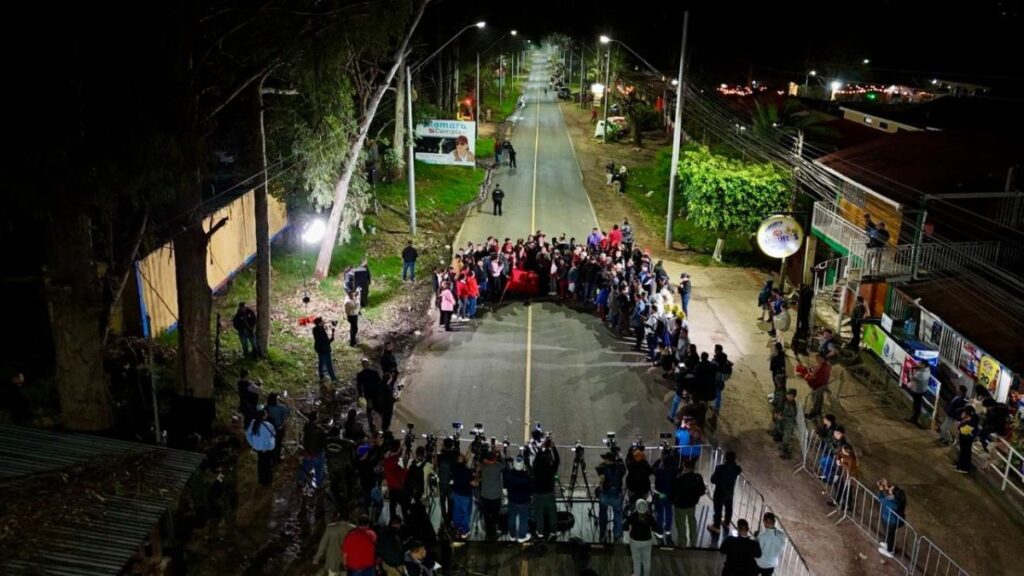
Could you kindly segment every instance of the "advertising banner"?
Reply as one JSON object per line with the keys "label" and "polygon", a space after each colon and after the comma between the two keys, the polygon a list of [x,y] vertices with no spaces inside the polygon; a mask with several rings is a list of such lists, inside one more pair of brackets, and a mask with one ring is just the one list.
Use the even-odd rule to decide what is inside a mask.
{"label": "advertising banner", "polygon": [[972,344],[964,341],[960,359],[960,369],[967,375],[975,379],[977,378],[979,365],[983,354],[982,351]]}
{"label": "advertising banner", "polygon": [[881,358],[883,354],[883,350],[887,336],[883,330],[878,325],[872,324],[866,324],[863,329],[863,340],[865,347],[873,353],[877,357]]}
{"label": "advertising banner", "polygon": [[977,376],[977,383],[985,387],[995,395],[998,386],[1001,366],[995,359],[987,355],[983,355],[980,359]]}
{"label": "advertising banner", "polygon": [[463,121],[449,120],[433,120],[426,124],[418,124],[415,131],[415,158],[426,163],[475,167],[475,155],[476,123]]}

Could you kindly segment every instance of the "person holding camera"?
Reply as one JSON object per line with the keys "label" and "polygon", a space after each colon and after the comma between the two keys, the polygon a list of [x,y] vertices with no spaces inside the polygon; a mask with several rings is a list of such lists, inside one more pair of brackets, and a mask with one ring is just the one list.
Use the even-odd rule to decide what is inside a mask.
{"label": "person holding camera", "polygon": [[502,494],[504,489],[503,480],[503,473],[506,465],[500,453],[495,446],[492,438],[492,445],[484,451],[478,467],[478,473],[480,488],[480,509],[484,520],[485,536],[488,541],[498,540],[498,520],[501,507]]}
{"label": "person holding camera", "polygon": [[665,543],[671,545],[671,532],[673,521],[672,496],[674,479],[679,473],[679,452],[668,445],[667,440],[671,438],[671,434],[662,434],[662,441],[661,456],[655,463],[653,468],[654,480],[653,494],[654,498],[654,507],[656,526],[655,535],[664,539]]}
{"label": "person holding camera", "polygon": [[551,437],[547,436],[539,448],[532,465],[534,477],[534,519],[538,537],[542,539],[549,534],[553,538],[557,536],[557,516],[555,500],[555,493],[556,477],[560,462],[559,454],[552,444]]}
{"label": "person holding camera", "polygon": [[694,463],[684,461],[680,469],[680,474],[674,478],[672,488],[672,504],[674,509],[675,523],[679,544],[688,547],[696,546],[698,538],[695,510],[698,503],[707,491],[707,487],[702,476],[695,471]]}
{"label": "person holding camera", "polygon": [[905,491],[883,478],[877,483],[878,493],[878,498],[881,503],[880,520],[885,529],[885,540],[879,543],[878,552],[888,558],[894,558],[896,533],[905,520],[905,512],[907,501]]}
{"label": "person holding camera", "polygon": [[626,463],[627,471],[626,481],[628,510],[632,510],[638,500],[646,500],[650,497],[651,489],[651,478],[653,474],[653,468],[647,460],[645,448],[640,439],[628,450]]}
{"label": "person holding camera", "polygon": [[525,543],[530,539],[529,526],[530,507],[532,492],[532,483],[526,468],[526,464],[523,456],[516,456],[503,471],[503,483],[507,492],[508,502],[508,536],[510,541],[514,540],[520,543]]}
{"label": "person holding camera", "polygon": [[597,491],[599,502],[599,529],[601,540],[605,541],[607,535],[608,513],[610,508],[613,515],[613,530],[612,541],[620,541],[623,534],[623,494],[624,482],[627,471],[625,465],[614,451],[609,451],[602,455],[602,463],[597,466],[595,470],[599,479]]}
{"label": "person holding camera", "polygon": [[442,518],[446,526],[452,524],[452,493],[451,489],[453,468],[455,467],[458,457],[456,441],[450,437],[445,437],[442,442],[442,447],[435,459],[435,466],[437,473],[439,500]]}
{"label": "person holding camera", "polygon": [[317,317],[314,321],[314,326],[312,330],[312,334],[314,339],[314,349],[318,358],[318,371],[319,379],[322,381],[326,375],[330,377],[332,383],[337,383],[338,380],[335,374],[331,352],[331,344],[334,340],[335,333],[336,321],[332,322],[330,335],[328,335],[325,323],[322,317]]}

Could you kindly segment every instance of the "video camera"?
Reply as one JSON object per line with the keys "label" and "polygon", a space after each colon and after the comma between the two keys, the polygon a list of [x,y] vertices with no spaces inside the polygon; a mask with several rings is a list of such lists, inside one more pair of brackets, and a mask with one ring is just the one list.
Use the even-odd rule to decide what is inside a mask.
{"label": "video camera", "polygon": [[455,442],[457,446],[460,439],[461,431],[463,428],[463,423],[459,421],[452,422],[453,433],[450,438]]}
{"label": "video camera", "polygon": [[403,441],[404,448],[406,453],[411,453],[412,449],[414,443],[416,438],[416,434],[414,431],[414,424],[410,423],[407,423],[407,428],[402,430],[404,436]]}
{"label": "video camera", "polygon": [[608,449],[611,453],[617,456],[620,452],[620,448],[616,441],[616,436],[615,432],[607,432],[605,439],[602,440],[602,442]]}
{"label": "video camera", "polygon": [[671,449],[671,442],[670,442],[673,438],[673,434],[668,432],[663,432],[659,434],[660,443],[660,447],[662,451]]}
{"label": "video camera", "polygon": [[427,458],[429,459],[435,454],[437,445],[437,438],[435,434],[431,433],[421,435],[425,442],[425,453]]}
{"label": "video camera", "polygon": [[634,451],[638,450],[641,451],[645,451],[646,448],[643,442],[642,436],[637,436],[635,440],[631,443],[630,447],[630,451]]}

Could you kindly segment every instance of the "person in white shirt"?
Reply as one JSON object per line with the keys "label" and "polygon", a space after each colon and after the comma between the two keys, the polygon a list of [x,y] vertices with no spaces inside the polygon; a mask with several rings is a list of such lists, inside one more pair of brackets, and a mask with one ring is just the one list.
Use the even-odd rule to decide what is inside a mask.
{"label": "person in white shirt", "polygon": [[786,535],[776,527],[776,516],[770,512],[766,512],[763,517],[763,529],[757,533],[757,539],[761,549],[761,556],[756,559],[759,576],[772,576],[779,563],[779,559],[787,540]]}

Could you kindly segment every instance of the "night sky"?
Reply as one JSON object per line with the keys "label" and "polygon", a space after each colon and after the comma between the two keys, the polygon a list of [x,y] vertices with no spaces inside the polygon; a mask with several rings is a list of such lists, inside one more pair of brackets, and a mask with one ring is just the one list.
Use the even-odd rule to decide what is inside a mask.
{"label": "night sky", "polygon": [[[825,75],[880,82],[927,81],[936,77],[1002,87],[1020,84],[1024,71],[1014,37],[1022,31],[1021,0],[980,0],[948,6],[937,2],[886,0],[867,2],[747,2],[631,2],[603,0],[527,0],[511,3],[479,3],[479,12],[462,10],[466,22],[482,17],[488,20],[489,34],[497,36],[499,28],[515,28],[535,39],[555,30],[594,42],[601,33],[620,39],[661,69],[672,69],[677,61],[683,10],[690,8],[691,67],[709,82],[744,82],[753,65],[753,76],[766,80],[795,80],[812,68]],[[866,69],[861,63],[865,57],[872,61]],[[455,6],[447,0],[441,6]]]}

